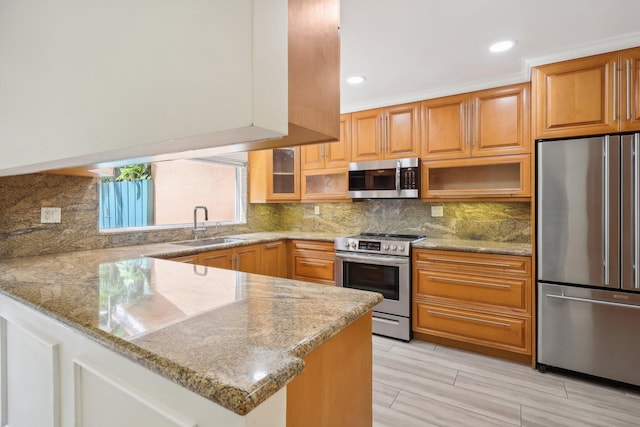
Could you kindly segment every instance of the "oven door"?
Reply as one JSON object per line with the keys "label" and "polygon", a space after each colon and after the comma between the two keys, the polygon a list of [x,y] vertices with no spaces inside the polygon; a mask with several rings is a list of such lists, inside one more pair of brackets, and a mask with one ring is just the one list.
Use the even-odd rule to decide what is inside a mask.
{"label": "oven door", "polygon": [[376,255],[367,255],[336,252],[336,281],[338,286],[381,293],[384,297],[383,301],[374,307],[375,311],[406,317],[410,317],[410,257],[400,257]]}

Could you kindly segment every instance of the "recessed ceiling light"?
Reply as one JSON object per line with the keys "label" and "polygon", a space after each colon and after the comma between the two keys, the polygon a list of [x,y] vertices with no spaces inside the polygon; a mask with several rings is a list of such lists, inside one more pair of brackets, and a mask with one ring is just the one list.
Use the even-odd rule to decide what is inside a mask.
{"label": "recessed ceiling light", "polygon": [[490,51],[495,53],[500,52],[502,52],[511,49],[516,43],[515,41],[511,40],[505,40],[507,41],[502,41],[492,44],[489,48]]}
{"label": "recessed ceiling light", "polygon": [[359,76],[355,75],[357,76],[351,76],[347,78],[347,83],[354,85],[357,85],[362,83],[365,81],[365,77],[363,76]]}

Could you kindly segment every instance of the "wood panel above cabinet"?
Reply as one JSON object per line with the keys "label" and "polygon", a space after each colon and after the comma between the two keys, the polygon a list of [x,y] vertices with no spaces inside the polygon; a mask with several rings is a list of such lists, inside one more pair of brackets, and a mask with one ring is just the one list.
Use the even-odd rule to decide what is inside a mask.
{"label": "wood panel above cabinet", "polygon": [[530,83],[525,83],[469,93],[422,101],[422,160],[436,160],[530,153],[530,110],[529,103]]}
{"label": "wood panel above cabinet", "polygon": [[417,102],[351,113],[352,127],[352,161],[368,161],[414,157],[420,157],[420,118],[419,113],[421,104]]}
{"label": "wood panel above cabinet", "polygon": [[571,137],[640,130],[640,47],[622,51],[609,53],[535,67],[532,71],[533,99],[533,119],[536,139]]}

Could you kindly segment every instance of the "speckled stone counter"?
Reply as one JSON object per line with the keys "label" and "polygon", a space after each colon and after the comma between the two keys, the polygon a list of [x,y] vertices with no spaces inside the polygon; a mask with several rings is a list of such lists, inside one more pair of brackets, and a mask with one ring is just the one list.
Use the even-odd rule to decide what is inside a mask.
{"label": "speckled stone counter", "polygon": [[106,347],[240,415],[246,414],[284,386],[304,369],[303,357],[371,309],[383,298],[378,294],[186,264],[140,256],[146,253],[172,253],[177,245],[159,244],[145,246],[98,250],[0,260],[0,292],[60,321]]}
{"label": "speckled stone counter", "polygon": [[417,249],[430,249],[449,250],[467,252],[527,256],[531,256],[531,244],[527,243],[516,243],[489,241],[453,239],[437,238],[427,238],[411,246]]}

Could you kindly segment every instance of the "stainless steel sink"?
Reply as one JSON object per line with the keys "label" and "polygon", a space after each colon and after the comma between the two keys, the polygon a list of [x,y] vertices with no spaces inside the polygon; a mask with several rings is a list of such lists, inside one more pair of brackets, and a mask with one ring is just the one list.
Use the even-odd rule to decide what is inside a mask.
{"label": "stainless steel sink", "polygon": [[243,241],[243,239],[231,238],[214,238],[212,239],[205,239],[172,243],[176,245],[197,247],[199,246],[203,246],[218,245],[222,244],[238,242]]}

